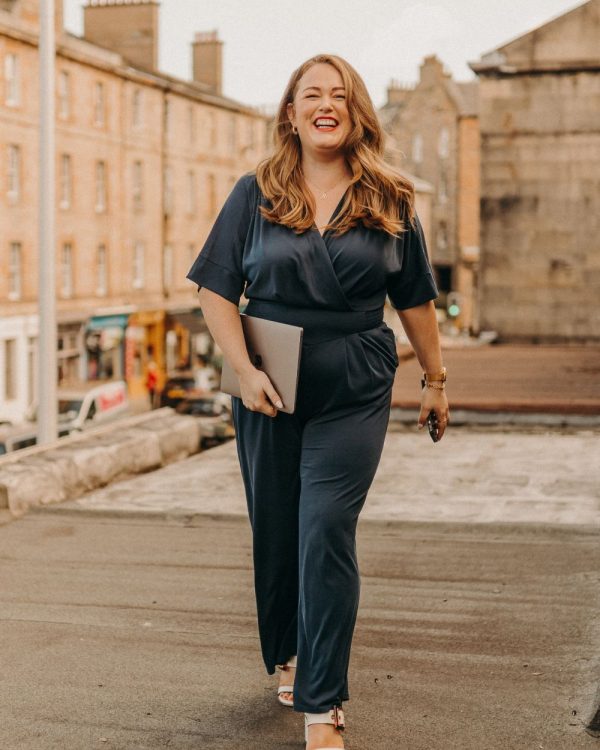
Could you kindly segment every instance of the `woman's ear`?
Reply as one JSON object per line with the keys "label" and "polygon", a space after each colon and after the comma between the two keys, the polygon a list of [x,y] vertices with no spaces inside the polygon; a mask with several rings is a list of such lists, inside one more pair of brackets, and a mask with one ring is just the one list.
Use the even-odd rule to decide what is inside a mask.
{"label": "woman's ear", "polygon": [[287,112],[288,118],[293,124],[294,111],[294,107],[293,103],[288,103],[287,106]]}

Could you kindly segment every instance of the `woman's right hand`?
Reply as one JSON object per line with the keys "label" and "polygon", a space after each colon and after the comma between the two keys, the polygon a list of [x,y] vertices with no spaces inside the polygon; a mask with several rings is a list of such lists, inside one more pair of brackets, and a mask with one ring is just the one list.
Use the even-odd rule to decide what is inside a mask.
{"label": "woman's right hand", "polygon": [[256,411],[261,412],[271,417],[275,417],[278,413],[278,409],[283,407],[281,400],[266,373],[253,366],[238,375],[240,384],[241,398],[245,407],[252,411]]}

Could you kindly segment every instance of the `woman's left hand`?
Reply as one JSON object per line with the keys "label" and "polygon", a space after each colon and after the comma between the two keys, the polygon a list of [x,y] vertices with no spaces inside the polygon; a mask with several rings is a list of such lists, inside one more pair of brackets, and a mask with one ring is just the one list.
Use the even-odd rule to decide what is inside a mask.
{"label": "woman's left hand", "polygon": [[449,408],[446,396],[445,389],[434,388],[425,386],[422,393],[421,408],[418,420],[418,428],[421,429],[425,426],[428,414],[432,410],[435,412],[438,424],[438,440],[442,438],[449,420]]}

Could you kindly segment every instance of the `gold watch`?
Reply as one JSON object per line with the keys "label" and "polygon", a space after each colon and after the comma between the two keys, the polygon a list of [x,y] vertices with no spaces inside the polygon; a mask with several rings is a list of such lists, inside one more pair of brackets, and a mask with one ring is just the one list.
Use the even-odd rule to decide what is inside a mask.
{"label": "gold watch", "polygon": [[442,371],[435,373],[429,373],[423,372],[423,378],[427,383],[432,382],[445,382],[447,379],[447,374],[446,367],[442,367]]}

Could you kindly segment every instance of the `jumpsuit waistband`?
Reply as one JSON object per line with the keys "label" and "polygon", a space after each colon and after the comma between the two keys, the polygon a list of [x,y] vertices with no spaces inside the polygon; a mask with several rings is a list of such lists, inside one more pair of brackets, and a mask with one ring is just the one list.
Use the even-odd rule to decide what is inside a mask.
{"label": "jumpsuit waistband", "polygon": [[303,343],[314,343],[326,341],[342,336],[365,331],[378,327],[383,321],[383,307],[368,311],[340,310],[334,310],[293,306],[280,302],[250,299],[243,312],[249,315],[303,327]]}

